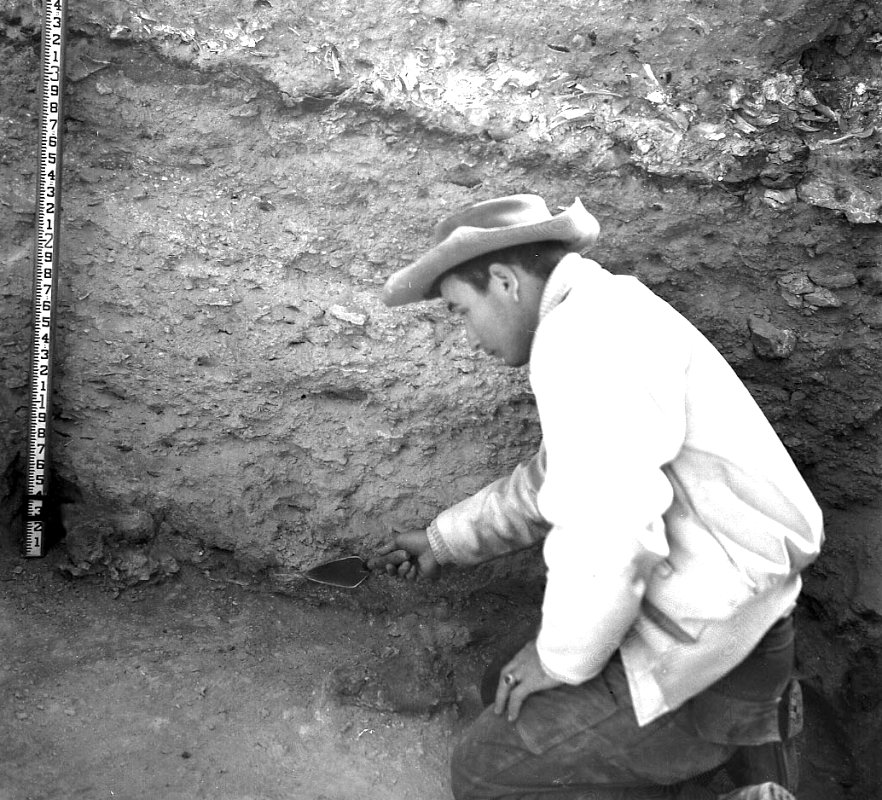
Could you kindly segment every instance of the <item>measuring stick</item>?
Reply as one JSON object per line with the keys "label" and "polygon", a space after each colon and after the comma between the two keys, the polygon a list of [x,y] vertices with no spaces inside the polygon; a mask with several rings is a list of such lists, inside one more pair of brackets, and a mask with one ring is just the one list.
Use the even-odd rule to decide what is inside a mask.
{"label": "measuring stick", "polygon": [[62,161],[64,62],[66,31],[66,0],[44,0],[42,32],[40,94],[40,136],[34,252],[33,310],[33,333],[31,359],[31,396],[28,432],[27,491],[24,556],[37,557],[44,555],[46,542],[47,504],[49,489],[49,434],[51,422],[52,361],[54,346],[54,319],[60,239],[59,234]]}

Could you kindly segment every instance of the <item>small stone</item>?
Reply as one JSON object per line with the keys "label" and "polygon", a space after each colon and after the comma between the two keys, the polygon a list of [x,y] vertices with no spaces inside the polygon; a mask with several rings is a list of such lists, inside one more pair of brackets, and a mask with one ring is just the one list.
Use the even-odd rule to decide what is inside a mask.
{"label": "small stone", "polygon": [[229,112],[229,116],[241,119],[251,119],[259,116],[260,112],[258,108],[246,105],[242,105]]}
{"label": "small stone", "polygon": [[502,125],[498,125],[487,128],[487,134],[495,141],[506,141],[516,135],[517,131],[510,127]]}
{"label": "small stone", "polygon": [[340,305],[333,305],[328,310],[332,316],[340,320],[354,325],[361,326],[365,325],[368,319],[367,315],[363,313],[351,311]]}
{"label": "small stone", "polygon": [[483,128],[487,127],[491,119],[491,113],[485,109],[481,108],[473,109],[467,116],[468,125],[478,128]]}
{"label": "small stone", "polygon": [[882,178],[874,178],[859,186],[843,182],[839,176],[814,174],[798,185],[798,194],[801,200],[809,204],[843,212],[850,222],[858,224],[874,224],[882,221]]}
{"label": "small stone", "polygon": [[817,267],[809,270],[809,276],[812,281],[819,286],[828,289],[839,289],[852,287],[857,284],[858,280],[856,275],[852,272],[848,270],[841,271],[830,267]]}
{"label": "small stone", "polygon": [[786,291],[796,295],[805,295],[817,289],[814,284],[805,273],[799,272],[792,272],[784,275],[778,279],[778,285]]}
{"label": "small stone", "polygon": [[751,343],[757,356],[768,359],[783,359],[789,357],[794,351],[796,344],[796,335],[793,330],[779,328],[768,322],[759,318],[751,318],[748,323],[751,334]]}
{"label": "small stone", "polygon": [[861,318],[866,325],[872,329],[877,330],[882,329],[882,307],[880,307],[861,314]]}
{"label": "small stone", "polygon": [[462,163],[446,171],[445,176],[447,180],[456,185],[462,186],[470,189],[480,185],[484,181],[479,171],[474,166],[464,163]]}
{"label": "small stone", "polygon": [[804,307],[803,301],[801,296],[792,293],[782,289],[781,295],[787,305],[792,308],[801,309]]}
{"label": "small stone", "polygon": [[842,302],[839,298],[826,288],[819,287],[811,292],[803,295],[803,300],[813,306],[825,308],[833,308],[842,306]]}
{"label": "small stone", "polygon": [[795,189],[787,189],[781,190],[767,189],[764,193],[763,200],[766,205],[774,209],[784,209],[796,203],[797,197]]}

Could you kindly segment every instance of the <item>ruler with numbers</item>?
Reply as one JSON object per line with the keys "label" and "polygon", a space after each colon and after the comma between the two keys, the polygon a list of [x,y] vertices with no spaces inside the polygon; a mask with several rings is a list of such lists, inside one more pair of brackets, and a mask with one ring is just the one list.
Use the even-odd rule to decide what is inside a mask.
{"label": "ruler with numbers", "polygon": [[64,73],[64,60],[66,33],[66,0],[43,0],[40,88],[40,133],[34,254],[33,315],[27,473],[27,487],[24,556],[35,557],[44,555],[46,543],[47,507],[49,492],[49,437],[51,422],[52,366],[54,342],[56,292],[60,242],[59,231],[61,191]]}

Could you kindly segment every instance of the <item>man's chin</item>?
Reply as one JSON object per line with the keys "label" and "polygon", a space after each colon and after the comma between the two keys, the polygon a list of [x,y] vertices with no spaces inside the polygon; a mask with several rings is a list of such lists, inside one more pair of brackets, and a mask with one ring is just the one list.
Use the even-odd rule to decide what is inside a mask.
{"label": "man's chin", "polygon": [[528,362],[529,358],[516,357],[510,356],[493,351],[484,351],[485,356],[498,363],[501,362],[502,365],[507,367],[514,368],[522,367]]}

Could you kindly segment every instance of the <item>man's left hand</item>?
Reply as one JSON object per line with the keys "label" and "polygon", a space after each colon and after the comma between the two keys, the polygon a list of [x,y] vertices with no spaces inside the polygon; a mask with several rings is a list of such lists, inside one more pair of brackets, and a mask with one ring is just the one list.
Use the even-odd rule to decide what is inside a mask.
{"label": "man's left hand", "polygon": [[506,713],[508,719],[511,723],[517,719],[522,705],[529,695],[563,685],[561,681],[552,678],[543,670],[534,640],[523,647],[517,654],[501,671],[494,704],[494,712],[499,715]]}

